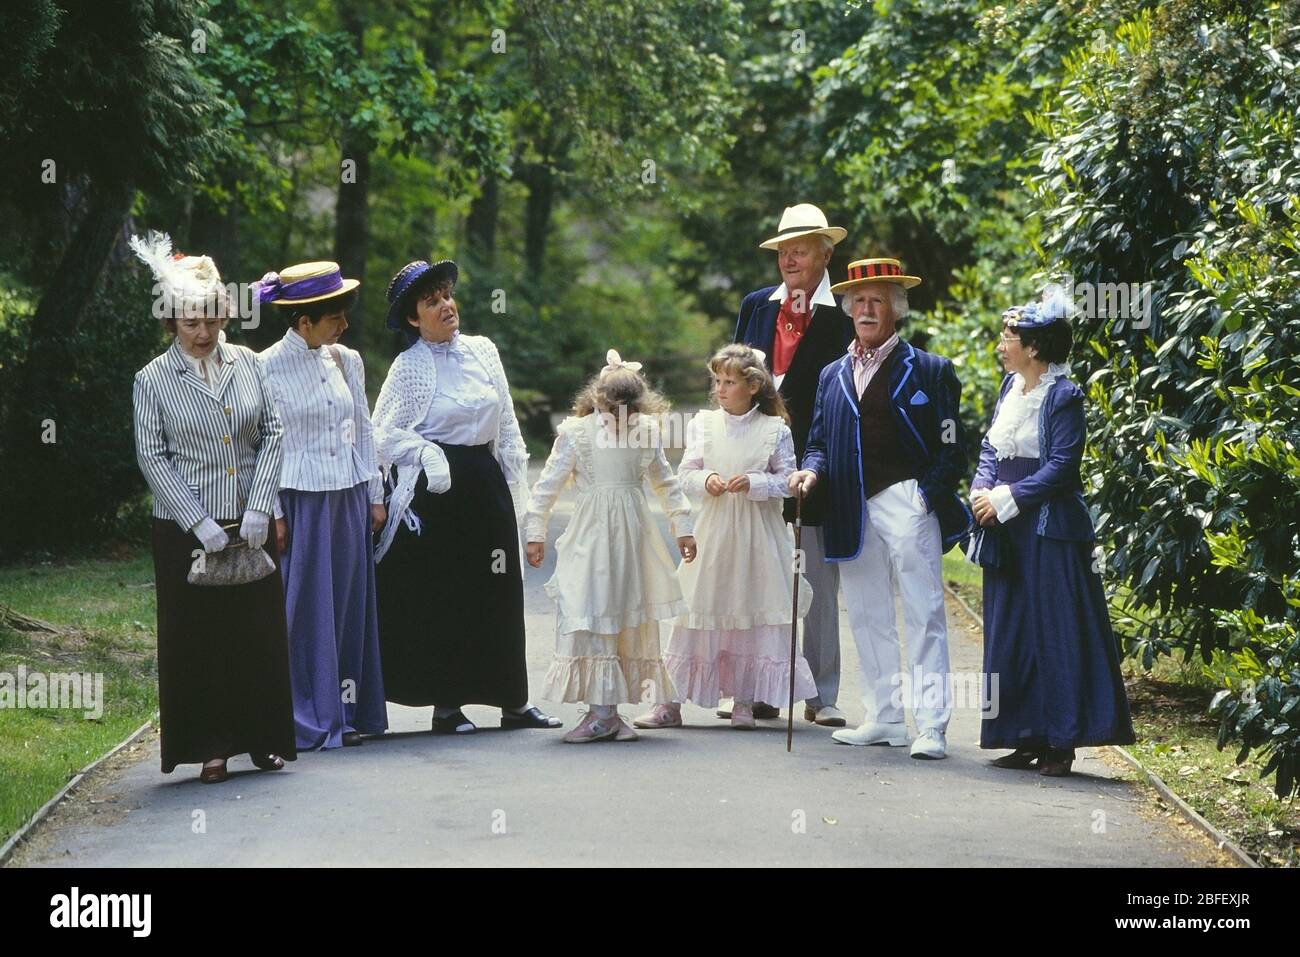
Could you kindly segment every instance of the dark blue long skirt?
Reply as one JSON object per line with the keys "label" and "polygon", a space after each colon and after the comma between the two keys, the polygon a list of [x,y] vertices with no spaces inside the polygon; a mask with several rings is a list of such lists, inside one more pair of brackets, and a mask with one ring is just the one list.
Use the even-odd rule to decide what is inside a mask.
{"label": "dark blue long skirt", "polygon": [[386,705],[379,651],[376,586],[369,501],[365,482],[351,488],[332,491],[281,490],[281,495],[290,541],[280,564],[284,579],[297,748],[304,750],[341,747],[343,733],[380,734],[387,728]]}
{"label": "dark blue long skirt", "polygon": [[[995,675],[997,692],[982,720],[981,748],[1067,749],[1134,742],[1127,697],[1120,672],[1118,647],[1111,628],[1101,578],[1093,569],[1092,544],[1047,538],[1036,533],[1039,507],[1027,508],[1001,528],[1000,568],[984,568],[985,670],[988,690]],[[1011,484],[1038,470],[1038,459],[1014,458],[998,462],[998,483]]]}

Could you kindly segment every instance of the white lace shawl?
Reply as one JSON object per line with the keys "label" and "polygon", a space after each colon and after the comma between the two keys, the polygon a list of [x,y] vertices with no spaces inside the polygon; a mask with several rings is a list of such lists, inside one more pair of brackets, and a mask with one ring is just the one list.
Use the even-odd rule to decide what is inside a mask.
{"label": "white lace shawl", "polygon": [[[396,356],[383,385],[372,416],[377,457],[384,474],[392,464],[398,466],[397,483],[389,502],[387,519],[376,547],[376,560],[382,559],[392,542],[400,523],[405,521],[413,531],[420,532],[420,523],[409,507],[422,468],[420,455],[428,448],[446,464],[445,455],[437,445],[423,438],[415,429],[425,419],[436,390],[436,368],[432,352],[419,343]],[[518,523],[527,509],[527,463],[529,458],[514,409],[506,376],[496,346],[488,337],[461,334],[460,341],[487,371],[500,398],[497,437],[489,445],[509,484]]]}

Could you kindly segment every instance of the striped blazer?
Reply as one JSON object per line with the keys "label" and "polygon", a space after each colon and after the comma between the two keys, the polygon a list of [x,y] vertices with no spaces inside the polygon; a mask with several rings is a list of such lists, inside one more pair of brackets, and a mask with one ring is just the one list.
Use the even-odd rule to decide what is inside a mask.
{"label": "striped blazer", "polygon": [[247,508],[273,515],[282,462],[282,426],[251,349],[221,341],[218,346],[222,360],[218,382],[211,389],[195,376],[176,343],[136,373],[133,393],[135,439],[138,464],[153,494],[153,517],[173,520],[187,531],[207,516],[219,522],[238,521]]}

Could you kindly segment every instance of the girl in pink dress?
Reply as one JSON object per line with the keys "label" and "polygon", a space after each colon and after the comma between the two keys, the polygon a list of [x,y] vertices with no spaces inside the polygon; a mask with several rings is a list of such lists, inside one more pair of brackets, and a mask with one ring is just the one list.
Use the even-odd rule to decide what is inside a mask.
{"label": "girl in pink dress", "polygon": [[[782,516],[782,503],[796,460],[787,413],[760,351],[735,343],[720,350],[709,362],[718,408],[696,415],[687,431],[687,448],[677,473],[685,492],[704,498],[695,527],[699,560],[678,566],[678,578],[689,611],[677,618],[663,659],[680,698],[712,709],[724,695],[734,697],[731,725],[741,730],[754,728],[753,701],[780,702],[789,698],[794,539]],[[680,703],[660,704],[634,724],[643,729],[681,726]],[[808,662],[800,655],[796,660],[795,697],[806,698],[817,694]],[[804,617],[813,592],[802,579],[798,615]]]}

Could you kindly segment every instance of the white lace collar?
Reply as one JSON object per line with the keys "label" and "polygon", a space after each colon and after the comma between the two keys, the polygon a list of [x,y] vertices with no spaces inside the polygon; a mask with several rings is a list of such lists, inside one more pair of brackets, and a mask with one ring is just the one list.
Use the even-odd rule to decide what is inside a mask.
{"label": "white lace collar", "polygon": [[[1049,365],[1036,386],[1027,393],[1023,392],[1026,379],[1019,373],[1015,374],[1011,384],[1003,399],[987,437],[1000,459],[1014,457],[1017,452],[1016,437],[1024,428],[1037,428],[1037,418],[1044,399],[1057,379],[1070,374],[1069,365],[1054,363]],[[1032,418],[1034,425],[1028,425]]]}

